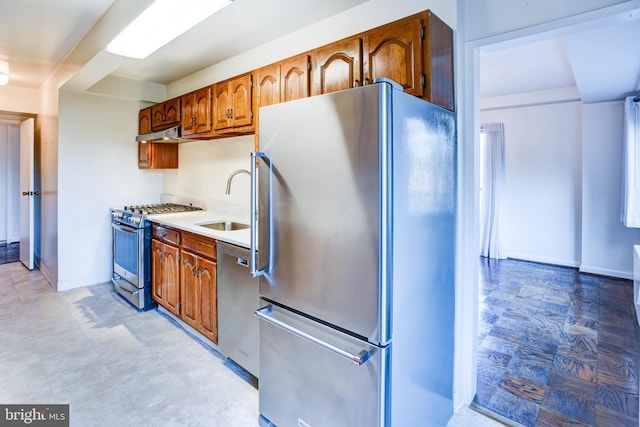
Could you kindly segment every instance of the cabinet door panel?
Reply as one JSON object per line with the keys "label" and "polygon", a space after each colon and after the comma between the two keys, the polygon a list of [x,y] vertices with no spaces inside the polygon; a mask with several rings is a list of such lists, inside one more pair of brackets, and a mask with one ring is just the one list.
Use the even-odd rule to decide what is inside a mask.
{"label": "cabinet door panel", "polygon": [[180,280],[179,272],[178,255],[179,251],[177,247],[168,245],[164,245],[164,267],[165,287],[166,291],[165,308],[177,315],[179,314],[180,293],[179,278]]}
{"label": "cabinet door panel", "polygon": [[281,102],[291,101],[296,99],[308,97],[310,92],[309,87],[309,58],[308,54],[302,54],[285,60],[280,63],[281,67],[281,87],[280,96]]}
{"label": "cabinet door panel", "polygon": [[454,83],[453,36],[453,30],[448,26],[435,15],[429,11],[424,13],[424,20],[427,24],[426,39],[423,43],[427,46],[425,57],[426,74],[427,78],[425,90],[424,99],[438,105],[451,110],[455,110]]}
{"label": "cabinet door panel", "polygon": [[340,41],[313,51],[313,61],[311,95],[313,96],[338,91],[355,87],[361,85],[362,79],[362,68],[361,64],[362,48],[362,41],[360,37]]}
{"label": "cabinet door panel", "polygon": [[194,116],[196,113],[196,99],[194,93],[190,93],[182,97],[182,119],[181,124],[183,135],[186,135],[195,133],[195,129]]}
{"label": "cabinet door panel", "polygon": [[231,109],[232,107],[232,126],[236,127],[247,126],[251,125],[252,121],[252,104],[251,100],[252,96],[251,81],[251,75],[246,75],[230,81],[230,90],[232,98]]}
{"label": "cabinet door panel", "polygon": [[420,19],[416,17],[409,20],[403,20],[383,26],[365,33],[364,38],[364,74],[365,84],[370,84],[377,78],[389,78],[400,84],[407,93],[417,96],[423,96],[422,73],[422,25]]}
{"label": "cabinet door panel", "polygon": [[199,305],[200,317],[200,329],[204,335],[217,344],[217,298],[216,275],[216,262],[203,258],[198,258],[199,285],[199,290],[200,296]]}
{"label": "cabinet door panel", "polygon": [[256,87],[256,112],[258,112],[260,107],[276,104],[280,102],[280,67],[278,63],[260,68],[254,72]]}
{"label": "cabinet door panel", "polygon": [[194,133],[200,133],[209,132],[211,129],[211,87],[207,87],[196,91],[194,98]]}
{"label": "cabinet door panel", "polygon": [[198,328],[198,317],[197,313],[198,307],[198,303],[197,266],[196,256],[188,252],[182,251],[181,256],[181,319],[194,328]]}
{"label": "cabinet door panel", "polygon": [[214,87],[213,107],[214,115],[214,129],[217,130],[224,129],[230,127],[231,123],[228,104],[229,104],[229,87],[227,83],[217,83]]}
{"label": "cabinet door panel", "polygon": [[162,128],[164,123],[164,104],[156,104],[151,107],[152,116],[152,129],[157,130]]}
{"label": "cabinet door panel", "polygon": [[151,132],[151,108],[147,108],[139,111],[139,117],[139,131],[138,129],[139,134],[146,134]]}
{"label": "cabinet door panel", "polygon": [[163,278],[162,260],[163,244],[155,240],[152,240],[152,263],[151,267],[152,289],[152,298],[159,304],[164,305]]}
{"label": "cabinet door panel", "polygon": [[165,102],[165,124],[168,125],[178,124],[180,122],[181,114],[180,104],[181,98],[175,98]]}

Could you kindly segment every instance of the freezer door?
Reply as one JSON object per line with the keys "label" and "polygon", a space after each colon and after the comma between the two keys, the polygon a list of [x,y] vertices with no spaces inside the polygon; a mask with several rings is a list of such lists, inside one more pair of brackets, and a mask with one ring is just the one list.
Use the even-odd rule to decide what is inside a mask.
{"label": "freezer door", "polygon": [[260,279],[260,292],[262,296],[367,338],[376,343],[387,341],[384,304],[386,288],[381,277],[381,191],[384,184],[381,172],[380,139],[384,120],[379,87],[370,86],[294,101],[262,108],[260,112],[261,150],[266,154],[259,166],[259,267],[268,269]]}
{"label": "freezer door", "polygon": [[270,306],[262,309],[257,313],[260,318],[260,360],[261,372],[259,392],[260,426],[292,426],[315,427],[324,426],[341,427],[372,427],[386,425],[384,399],[386,387],[385,370],[391,347],[379,348],[277,307]]}

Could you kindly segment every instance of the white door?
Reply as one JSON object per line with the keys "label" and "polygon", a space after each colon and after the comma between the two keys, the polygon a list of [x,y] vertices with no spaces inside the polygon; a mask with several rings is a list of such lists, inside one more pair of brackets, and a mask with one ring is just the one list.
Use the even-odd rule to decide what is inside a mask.
{"label": "white door", "polygon": [[20,206],[20,261],[31,271],[34,267],[34,118],[29,118],[21,123],[20,138],[20,189],[21,193]]}

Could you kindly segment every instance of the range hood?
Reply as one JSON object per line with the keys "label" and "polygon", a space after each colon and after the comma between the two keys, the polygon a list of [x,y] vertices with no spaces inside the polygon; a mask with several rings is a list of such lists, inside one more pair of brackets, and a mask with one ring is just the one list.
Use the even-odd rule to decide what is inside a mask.
{"label": "range hood", "polygon": [[181,126],[176,126],[164,130],[146,134],[136,136],[136,141],[139,142],[162,143],[175,143],[192,142],[199,141],[196,139],[191,139],[182,137],[182,131]]}

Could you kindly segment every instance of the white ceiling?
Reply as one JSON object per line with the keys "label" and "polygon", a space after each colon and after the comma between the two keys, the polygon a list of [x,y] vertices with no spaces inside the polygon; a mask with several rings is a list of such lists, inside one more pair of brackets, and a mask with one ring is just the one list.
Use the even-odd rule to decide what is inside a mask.
{"label": "white ceiling", "polygon": [[575,30],[564,31],[562,35],[536,42],[520,44],[512,47],[482,53],[480,57],[480,97],[491,97],[576,86],[582,102],[599,102],[622,99],[626,96],[640,92],[640,13],[632,13],[621,19],[609,19],[602,23],[594,23]]}
{"label": "white ceiling", "polygon": [[[576,86],[584,102],[595,102],[621,98],[640,89],[640,56],[637,42],[640,38],[640,13],[625,22],[616,22],[573,33],[568,31],[560,37],[528,43],[481,53],[480,96],[488,97],[572,86]],[[120,59],[114,62],[104,58],[105,52],[100,52],[94,59],[92,66],[108,68],[105,73],[138,80],[166,84],[255,47],[367,1],[363,0],[237,0],[231,5],[143,60]],[[37,89],[112,5],[127,3],[127,7],[143,8],[152,0],[0,0],[0,61],[8,61],[11,85]],[[122,29],[134,17],[121,12],[115,25]],[[114,31],[112,19],[110,30]]]}
{"label": "white ceiling", "polygon": [[[120,58],[114,62],[103,50],[93,61],[105,67],[112,67],[111,74],[132,79],[164,84],[170,83],[204,68],[353,7],[368,0],[236,0],[231,5],[201,23],[143,60]],[[129,9],[144,8],[152,0],[0,0],[0,60],[9,61],[10,85],[32,88],[39,88],[56,67],[96,23],[112,4],[130,2]],[[108,30],[117,33],[135,17],[119,12],[117,23],[111,18]]]}
{"label": "white ceiling", "polygon": [[113,0],[0,0],[0,61],[7,61],[9,67],[10,85],[36,89],[40,86],[78,42],[91,28],[113,2]]}

